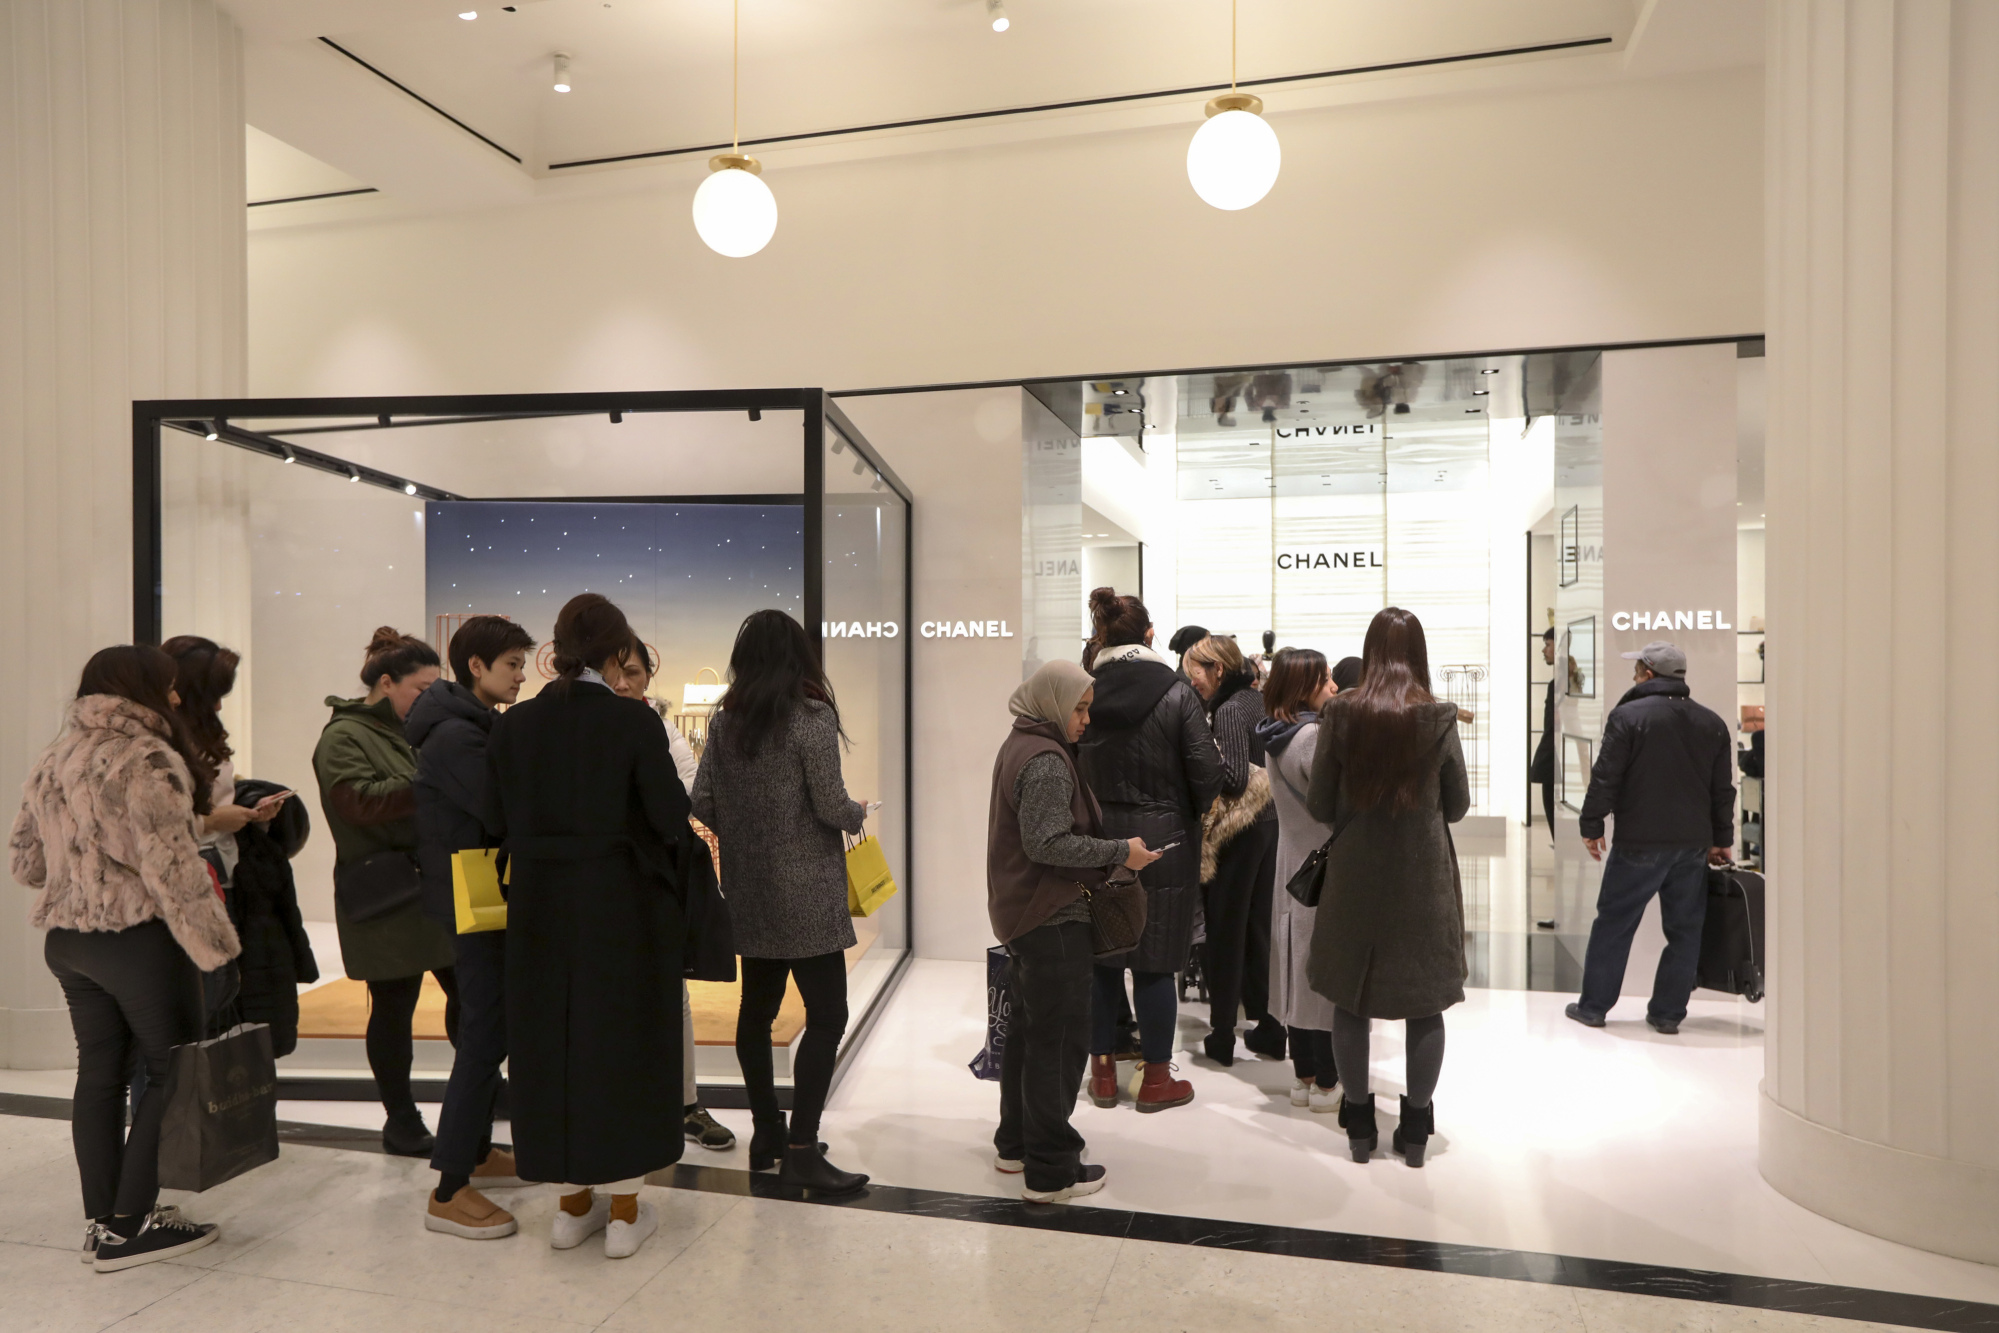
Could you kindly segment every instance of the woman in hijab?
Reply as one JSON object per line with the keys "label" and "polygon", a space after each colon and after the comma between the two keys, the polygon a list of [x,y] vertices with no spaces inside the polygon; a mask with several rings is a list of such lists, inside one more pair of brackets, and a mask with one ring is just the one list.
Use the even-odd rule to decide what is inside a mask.
{"label": "woman in hijab", "polygon": [[1000,1124],[995,1138],[997,1171],[1024,1174],[1024,1200],[1051,1204],[1097,1192],[1105,1186],[1105,1167],[1081,1163],[1083,1139],[1068,1123],[1087,1065],[1093,958],[1086,889],[1103,883],[1120,865],[1136,870],[1157,859],[1140,838],[1104,839],[1100,808],[1075,769],[1075,745],[1088,723],[1094,679],[1078,664],[1052,661],[1021,685],[1009,702],[1015,721],[995,763],[989,821],[988,904],[992,927],[1011,957],[1012,1013],[1002,1063]]}

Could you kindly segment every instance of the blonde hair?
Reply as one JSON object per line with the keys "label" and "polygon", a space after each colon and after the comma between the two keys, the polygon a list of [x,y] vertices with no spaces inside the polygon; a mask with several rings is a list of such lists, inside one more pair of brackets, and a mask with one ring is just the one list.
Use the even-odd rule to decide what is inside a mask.
{"label": "blonde hair", "polygon": [[1225,675],[1248,674],[1248,669],[1243,655],[1233,636],[1220,636],[1211,634],[1197,642],[1188,649],[1184,656],[1204,665],[1221,670]]}

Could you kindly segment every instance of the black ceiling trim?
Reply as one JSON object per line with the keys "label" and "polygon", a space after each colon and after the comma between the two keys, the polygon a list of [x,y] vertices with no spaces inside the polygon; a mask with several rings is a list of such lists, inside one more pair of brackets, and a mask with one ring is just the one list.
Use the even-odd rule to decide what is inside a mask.
{"label": "black ceiling trim", "polygon": [[379,192],[374,186],[262,200],[250,201],[246,206],[252,208],[291,203],[345,197]]}
{"label": "black ceiling trim", "polygon": [[[1101,106],[1166,98],[1228,92],[1232,85],[1214,84],[934,116],[742,140],[741,146],[752,147],[816,139]],[[1612,44],[1614,37],[1599,37],[1384,63],[1240,81],[1235,87],[1250,88],[1562,51]],[[550,163],[549,171],[651,159],[720,152],[732,148],[728,142]]]}
{"label": "black ceiling trim", "polygon": [[523,159],[421,95],[409,87],[327,37],[322,36],[317,39],[489,146],[519,165]]}

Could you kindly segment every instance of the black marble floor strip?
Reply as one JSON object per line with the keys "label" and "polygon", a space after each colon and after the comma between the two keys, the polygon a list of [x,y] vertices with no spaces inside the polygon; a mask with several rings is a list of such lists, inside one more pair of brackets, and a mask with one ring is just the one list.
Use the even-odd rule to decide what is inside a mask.
{"label": "black marble floor strip", "polygon": [[[649,1178],[656,1185],[693,1191],[1062,1233],[1231,1250],[1643,1295],[1958,1333],[1999,1329],[1999,1305],[1879,1290],[1555,1254],[1092,1207],[1086,1204],[1040,1206],[1013,1199],[875,1184],[855,1195],[828,1199],[783,1185],[775,1174],[682,1164]],[[381,1152],[379,1131],[279,1121],[280,1141],[298,1145]],[[0,1093],[0,1114],[69,1120],[69,1099]]]}

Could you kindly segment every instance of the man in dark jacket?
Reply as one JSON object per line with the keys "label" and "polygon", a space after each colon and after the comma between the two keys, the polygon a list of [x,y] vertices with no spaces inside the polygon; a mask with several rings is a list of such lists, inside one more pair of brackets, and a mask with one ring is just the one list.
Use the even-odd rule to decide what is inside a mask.
{"label": "man in dark jacket", "polygon": [[427,1207],[426,1229],[474,1239],[499,1238],[517,1231],[515,1218],[486,1199],[474,1185],[497,1187],[519,1183],[512,1153],[492,1147],[492,1122],[508,1051],[505,1001],[506,931],[457,934],[451,861],[455,852],[493,846],[498,841],[483,821],[491,785],[486,743],[500,706],[514,703],[526,678],[524,664],[535,643],[519,625],[499,615],[470,616],[452,637],[448,653],[455,680],[439,678],[414,702],[404,724],[405,735],[418,750],[418,768],[414,783],[424,910],[453,933],[461,1007],[456,1054],[439,1119],[431,1163],[441,1177]]}
{"label": "man in dark jacket", "polygon": [[1686,655],[1670,643],[1656,641],[1624,658],[1636,660],[1635,683],[1610,713],[1579,823],[1591,857],[1603,860],[1606,815],[1616,815],[1616,839],[1605,867],[1585,960],[1582,996],[1566,1008],[1568,1018],[1598,1028],[1619,996],[1631,943],[1647,902],[1657,893],[1667,942],[1656,975],[1646,1022],[1661,1034],[1677,1034],[1695,980],[1706,902],[1706,868],[1728,864],[1733,840],[1733,741],[1726,723],[1712,711],[1692,701],[1685,679]]}

